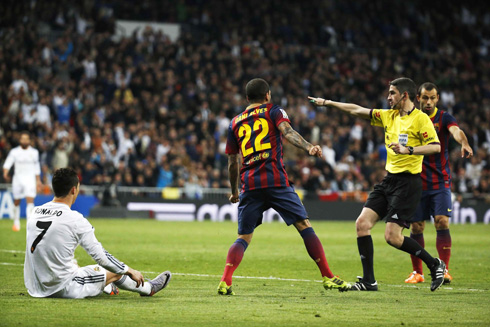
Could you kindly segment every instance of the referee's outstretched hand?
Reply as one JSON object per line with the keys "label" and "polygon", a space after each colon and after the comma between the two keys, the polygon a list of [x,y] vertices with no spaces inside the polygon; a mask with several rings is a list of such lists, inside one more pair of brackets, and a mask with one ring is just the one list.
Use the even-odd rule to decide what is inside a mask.
{"label": "referee's outstretched hand", "polygon": [[324,106],[326,101],[326,99],[313,97],[312,96],[308,96],[309,101],[313,104],[317,106]]}

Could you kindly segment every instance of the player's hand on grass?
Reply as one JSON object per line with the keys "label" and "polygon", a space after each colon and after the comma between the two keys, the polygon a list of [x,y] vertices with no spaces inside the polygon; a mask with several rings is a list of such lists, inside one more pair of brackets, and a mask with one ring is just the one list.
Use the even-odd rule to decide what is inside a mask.
{"label": "player's hand on grass", "polygon": [[143,286],[144,286],[144,278],[142,274],[138,271],[131,268],[130,267],[126,273],[126,275],[127,275],[133,280],[137,283],[136,287]]}
{"label": "player's hand on grass", "polygon": [[230,195],[229,199],[231,203],[235,203],[239,202],[239,195],[238,193],[234,193]]}
{"label": "player's hand on grass", "polygon": [[316,146],[312,146],[308,151],[309,155],[313,156],[317,156],[317,157],[321,158],[323,154],[322,153],[322,148],[318,145],[314,145]]}

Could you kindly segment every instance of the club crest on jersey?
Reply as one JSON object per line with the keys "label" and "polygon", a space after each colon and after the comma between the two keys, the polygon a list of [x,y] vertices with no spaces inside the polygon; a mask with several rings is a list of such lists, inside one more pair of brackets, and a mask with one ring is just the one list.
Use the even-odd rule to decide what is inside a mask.
{"label": "club crest on jersey", "polygon": [[429,137],[428,136],[428,132],[425,132],[421,135],[425,138]]}

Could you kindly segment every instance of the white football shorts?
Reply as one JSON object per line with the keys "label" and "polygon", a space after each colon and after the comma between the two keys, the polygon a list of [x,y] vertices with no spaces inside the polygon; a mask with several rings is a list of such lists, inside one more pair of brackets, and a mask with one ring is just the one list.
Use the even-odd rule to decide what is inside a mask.
{"label": "white football shorts", "polygon": [[106,282],[106,270],[102,267],[98,265],[91,265],[78,268],[77,275],[67,284],[65,288],[50,296],[56,298],[66,298],[77,299],[97,296],[102,293]]}
{"label": "white football shorts", "polygon": [[22,199],[28,197],[35,198],[36,196],[36,179],[34,178],[29,178],[15,177],[15,175],[12,181],[12,189],[13,197],[15,200]]}

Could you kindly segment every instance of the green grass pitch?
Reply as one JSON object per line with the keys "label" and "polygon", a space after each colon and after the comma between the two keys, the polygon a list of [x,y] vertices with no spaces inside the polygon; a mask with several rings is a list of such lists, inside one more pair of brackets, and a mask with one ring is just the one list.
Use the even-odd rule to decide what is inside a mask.
{"label": "green grass pitch", "polygon": [[[383,241],[384,223],[379,223],[373,230],[375,253],[375,270],[380,292],[351,292],[325,291],[319,282],[319,271],[306,252],[301,238],[294,228],[277,223],[265,224],[258,228],[241,264],[234,275],[247,278],[234,278],[235,297],[217,296],[216,289],[223,269],[228,248],[236,239],[236,224],[203,222],[183,223],[146,220],[91,219],[99,240],[109,252],[135,269],[145,272],[146,277],[153,278],[159,272],[168,269],[175,274],[167,289],[151,298],[143,298],[134,293],[123,291],[117,296],[104,295],[86,300],[34,299],[28,295],[23,282],[23,268],[25,244],[25,225],[20,233],[12,233],[10,220],[0,220],[0,326],[7,326],[242,326],[490,326],[490,225],[452,225],[453,253],[450,265],[453,283],[430,293],[427,270],[425,283],[412,287],[403,282],[412,269],[409,256],[392,248]],[[326,222],[312,221],[313,226],[322,241],[332,272],[353,283],[362,270],[357,250],[354,222]],[[425,236],[426,248],[436,256],[434,227],[428,225]],[[92,260],[80,247],[75,255],[80,265],[94,264]]]}

